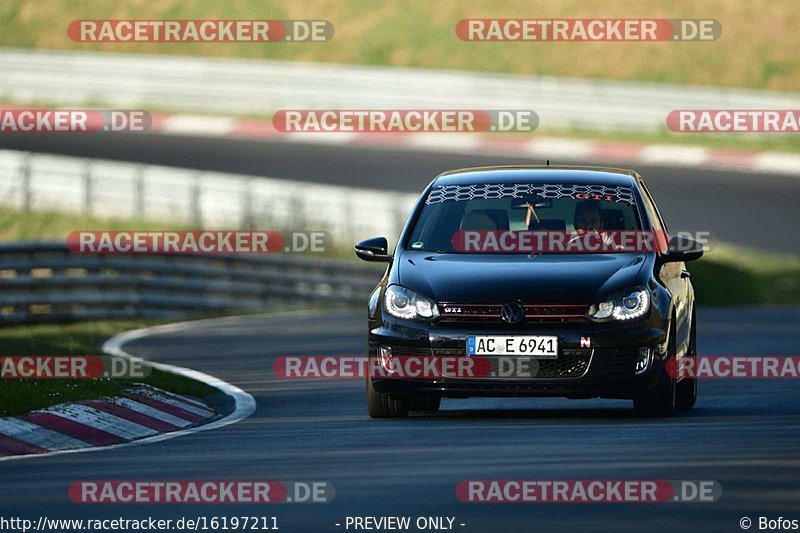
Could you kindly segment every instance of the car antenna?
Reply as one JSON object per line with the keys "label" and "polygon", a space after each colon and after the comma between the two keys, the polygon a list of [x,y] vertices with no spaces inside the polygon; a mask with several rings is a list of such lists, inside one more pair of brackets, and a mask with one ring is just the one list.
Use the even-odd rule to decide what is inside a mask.
{"label": "car antenna", "polygon": [[550,167],[548,166],[550,166],[550,161],[548,158],[546,161],[546,166]]}

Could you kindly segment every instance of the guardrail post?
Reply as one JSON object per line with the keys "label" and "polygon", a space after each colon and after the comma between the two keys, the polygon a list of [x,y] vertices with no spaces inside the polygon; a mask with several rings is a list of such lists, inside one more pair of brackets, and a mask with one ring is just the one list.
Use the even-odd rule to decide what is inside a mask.
{"label": "guardrail post", "polygon": [[243,214],[242,220],[243,229],[252,230],[256,229],[255,226],[253,203],[252,195],[253,196],[252,178],[244,178],[244,186],[242,189],[243,193],[241,202]]}
{"label": "guardrail post", "polygon": [[135,216],[141,220],[145,218],[145,166],[137,167],[135,179],[135,193],[134,202]]}
{"label": "guardrail post", "polygon": [[93,185],[91,161],[87,159],[85,162],[82,176],[83,196],[83,211],[85,215],[90,215],[92,211]]}
{"label": "guardrail post", "polygon": [[353,207],[351,198],[348,193],[344,198],[342,205],[342,222],[343,234],[341,237],[345,246],[348,246],[353,243],[354,239],[355,231],[353,220]]}
{"label": "guardrail post", "polygon": [[203,223],[201,203],[201,197],[202,193],[201,186],[201,175],[199,174],[193,176],[192,183],[190,190],[190,202],[193,225],[198,228],[203,228]]}
{"label": "guardrail post", "polygon": [[20,167],[22,191],[22,198],[23,210],[26,212],[30,211],[32,206],[32,190],[31,161],[32,155],[28,153],[24,153]]}
{"label": "guardrail post", "polygon": [[305,215],[305,203],[303,197],[299,195],[295,195],[290,199],[291,210],[290,208],[291,216],[291,222],[288,229],[292,230],[301,231],[307,230]]}

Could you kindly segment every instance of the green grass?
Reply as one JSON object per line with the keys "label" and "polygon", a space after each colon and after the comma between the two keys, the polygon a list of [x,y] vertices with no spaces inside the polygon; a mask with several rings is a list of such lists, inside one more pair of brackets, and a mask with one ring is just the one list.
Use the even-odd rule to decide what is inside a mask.
{"label": "green grass", "polygon": [[[32,380],[0,379],[0,416],[11,416],[66,402],[94,399],[119,395],[135,382],[148,384],[169,391],[201,398],[216,393],[216,389],[191,379],[154,369],[148,377],[134,380],[122,379],[83,379],[79,380],[49,379]],[[103,355],[99,348],[103,340],[118,333],[155,324],[153,320],[113,320],[61,325],[35,325],[8,327],[0,330],[0,355]]]}
{"label": "green grass", "polygon": [[[99,0],[81,3],[70,0],[6,0],[0,4],[0,46],[271,59],[450,69],[591,78],[604,78],[682,84],[716,85],[794,91],[800,87],[800,37],[800,13],[795,0],[768,0],[757,2],[674,0],[670,3],[653,0],[563,0],[556,2],[545,0],[438,0],[402,0],[378,3],[367,0],[238,0],[224,3],[217,0],[163,0],[157,3],[140,0]],[[722,38],[712,42],[606,42],[586,43],[510,42],[476,43],[459,41],[454,32],[458,20],[465,18],[716,18],[723,26]],[[335,26],[335,37],[328,43],[75,43],[68,38],[66,27],[74,19],[166,19],[170,18],[209,19],[327,19]]]}
{"label": "green grass", "polygon": [[127,231],[187,230],[192,228],[187,226],[173,223],[160,223],[151,221],[129,220],[118,218],[104,218],[80,214],[67,213],[50,210],[39,210],[26,212],[6,207],[0,207],[0,241],[23,241],[64,240],[73,231],[90,230]]}
{"label": "green grass", "polygon": [[726,306],[731,305],[797,305],[800,301],[800,260],[795,256],[762,253],[744,248],[724,245],[717,247],[701,259],[686,265],[692,276],[692,283],[696,293],[698,305]]}

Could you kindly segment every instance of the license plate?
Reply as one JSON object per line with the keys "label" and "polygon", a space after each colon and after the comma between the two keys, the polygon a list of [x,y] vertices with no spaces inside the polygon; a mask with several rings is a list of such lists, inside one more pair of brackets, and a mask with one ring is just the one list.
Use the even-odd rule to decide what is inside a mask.
{"label": "license plate", "polygon": [[467,336],[467,355],[487,356],[492,355],[526,355],[555,360],[558,356],[558,336]]}

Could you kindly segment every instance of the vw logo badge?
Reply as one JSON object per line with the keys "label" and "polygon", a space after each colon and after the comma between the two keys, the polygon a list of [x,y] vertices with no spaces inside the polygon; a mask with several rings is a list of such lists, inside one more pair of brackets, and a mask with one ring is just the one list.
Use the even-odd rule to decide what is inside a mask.
{"label": "vw logo badge", "polygon": [[502,320],[508,323],[513,324],[521,322],[525,315],[525,308],[520,302],[508,302],[503,304],[500,311],[500,316]]}

